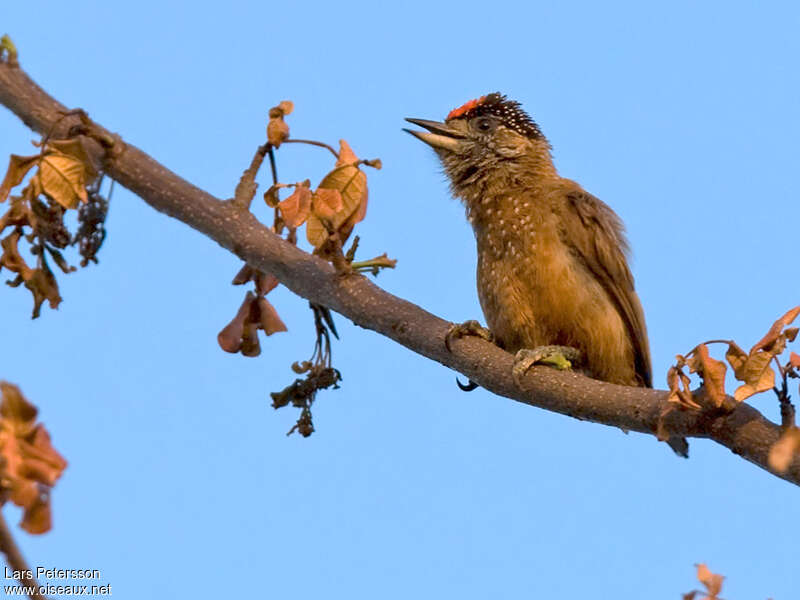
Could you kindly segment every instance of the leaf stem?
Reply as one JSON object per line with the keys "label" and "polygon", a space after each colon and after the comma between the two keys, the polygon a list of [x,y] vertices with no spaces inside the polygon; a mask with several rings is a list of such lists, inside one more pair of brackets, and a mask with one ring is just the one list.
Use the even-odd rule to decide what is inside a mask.
{"label": "leaf stem", "polygon": [[284,144],[289,143],[298,143],[312,145],[328,149],[338,160],[339,155],[334,148],[327,144],[322,142],[312,140],[298,139],[288,139],[283,141]]}

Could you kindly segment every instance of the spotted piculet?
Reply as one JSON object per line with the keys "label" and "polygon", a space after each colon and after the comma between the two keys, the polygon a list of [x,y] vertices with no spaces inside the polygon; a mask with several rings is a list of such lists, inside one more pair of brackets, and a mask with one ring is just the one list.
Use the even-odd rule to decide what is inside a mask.
{"label": "spotted piculet", "polygon": [[619,384],[650,387],[652,383],[651,362],[644,315],[626,258],[629,250],[622,223],[612,209],[575,182],[559,176],[552,161],[550,144],[534,121],[517,104],[497,92],[469,102],[450,112],[444,122],[408,119],[431,132],[410,131],[435,150],[450,181],[452,193],[463,201],[478,244],[477,281],[480,303],[489,328],[498,344],[510,352],[548,345],[570,346],[582,352],[584,372],[595,378]]}

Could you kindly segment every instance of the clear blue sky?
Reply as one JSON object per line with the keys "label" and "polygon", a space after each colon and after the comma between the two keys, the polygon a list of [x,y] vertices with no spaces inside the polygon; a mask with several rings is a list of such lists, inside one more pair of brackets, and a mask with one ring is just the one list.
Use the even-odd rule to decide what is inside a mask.
{"label": "clear blue sky", "polygon": [[[296,418],[292,409],[272,410],[268,394],[292,381],[289,362],[309,356],[314,338],[306,302],[281,289],[271,296],[291,332],[270,337],[258,359],[222,353],[215,334],[235,313],[244,291],[228,284],[240,265],[232,254],[117,188],[99,265],[60,279],[64,304],[30,322],[30,297],[24,290],[0,289],[3,324],[0,377],[16,382],[34,403],[70,465],[53,494],[55,528],[44,537],[18,536],[32,564],[62,568],[98,568],[117,598],[621,598],[676,599],[695,585],[693,563],[704,562],[728,577],[723,594],[728,599],[800,598],[796,551],[798,490],[708,442],[693,440],[691,460],[679,460],[653,438],[572,420],[477,391],[466,395],[456,389],[453,373],[339,317],[334,361],[345,377],[341,390],[321,395],[314,412],[317,431],[310,439],[284,435]],[[263,136],[268,106],[293,99],[292,134],[334,142],[344,136],[360,156],[383,158],[384,170],[370,173],[369,217],[359,228],[364,258],[386,251],[400,262],[378,280],[386,289],[454,322],[481,317],[474,283],[475,244],[459,204],[450,198],[433,153],[401,130],[405,117],[439,118],[468,99],[497,89],[522,102],[552,142],[558,168],[616,209],[628,226],[638,289],[647,315],[658,387],[673,356],[709,338],[732,337],[748,348],[784,310],[800,303],[797,264],[798,73],[800,8],[793,2],[274,3],[143,2],[6,2],[0,9],[0,28],[18,44],[22,65],[44,88],[70,107],[79,107],[189,180],[219,197],[228,197]],[[290,145],[278,153],[282,180],[320,179],[329,163],[324,151]],[[32,135],[9,111],[0,110],[0,156],[30,152]],[[764,395],[753,402],[772,418],[777,416],[775,397]]]}

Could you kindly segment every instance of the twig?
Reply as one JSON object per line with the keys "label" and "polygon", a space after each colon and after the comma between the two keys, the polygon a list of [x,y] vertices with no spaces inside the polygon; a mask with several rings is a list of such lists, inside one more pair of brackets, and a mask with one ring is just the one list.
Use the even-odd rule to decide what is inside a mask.
{"label": "twig", "polygon": [[17,577],[18,581],[25,586],[30,586],[36,590],[28,594],[28,598],[39,600],[47,600],[47,598],[41,591],[38,583],[15,541],[1,510],[0,512],[0,550],[6,557],[6,561],[13,571],[21,575],[30,574],[30,577]]}
{"label": "twig", "polygon": [[258,186],[255,179],[265,156],[269,151],[272,160],[271,147],[268,143],[259,147],[255,153],[250,165],[243,173],[236,187],[233,201],[236,206],[244,210],[249,210],[251,204],[256,192]]}
{"label": "twig", "polygon": [[312,145],[328,149],[338,160],[339,155],[334,148],[329,145],[325,143],[312,140],[298,139],[287,139],[282,142],[285,143],[298,143]]}

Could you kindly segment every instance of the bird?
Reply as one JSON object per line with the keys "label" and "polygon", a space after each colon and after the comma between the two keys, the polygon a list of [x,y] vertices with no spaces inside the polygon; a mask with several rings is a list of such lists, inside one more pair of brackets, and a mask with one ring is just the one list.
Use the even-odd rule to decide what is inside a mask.
{"label": "bird", "polygon": [[[628,262],[630,250],[621,218],[605,203],[585,190],[577,182],[560,176],[554,164],[550,142],[520,104],[497,91],[470,101],[450,111],[443,122],[413,118],[405,120],[427,131],[404,129],[436,151],[454,196],[462,201],[477,243],[477,291],[488,330],[473,320],[452,328],[446,340],[468,334],[482,336],[515,355],[514,374],[517,378],[534,364],[543,363],[563,369],[578,365],[584,374],[600,380],[628,386],[652,387],[652,366],[645,319]],[[670,446],[681,456],[687,455],[688,445],[683,438],[670,438]]]}

